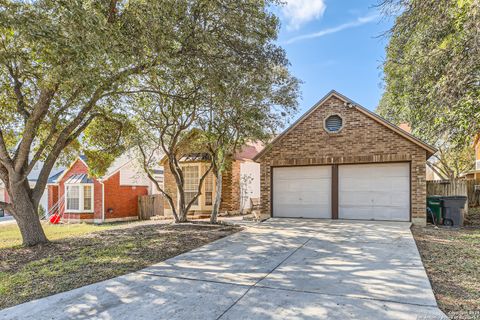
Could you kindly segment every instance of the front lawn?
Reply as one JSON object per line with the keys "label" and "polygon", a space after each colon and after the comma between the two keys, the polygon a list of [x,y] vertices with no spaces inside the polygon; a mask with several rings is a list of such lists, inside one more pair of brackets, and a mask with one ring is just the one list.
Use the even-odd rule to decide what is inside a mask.
{"label": "front lawn", "polygon": [[[195,224],[172,225],[168,224],[149,224],[133,224],[128,227],[116,228],[85,234],[80,236],[64,238],[54,241],[50,244],[33,248],[16,247],[0,249],[0,309],[17,304],[94,283],[138,270],[150,265],[170,258],[231,234],[241,229],[233,226],[218,226]],[[85,228],[98,228],[97,226],[83,225],[70,225],[79,232]],[[48,236],[53,239],[53,232]]]}
{"label": "front lawn", "polygon": [[[54,225],[47,223],[42,223],[43,228],[49,240],[56,240],[64,238],[73,237],[97,231],[100,231],[112,228],[119,224],[104,224],[100,225],[88,224],[64,224]],[[4,224],[0,225],[0,249],[1,249],[19,246],[22,244],[22,238],[18,227],[16,223],[12,222],[13,223]]]}
{"label": "front lawn", "polygon": [[413,233],[425,267],[431,282],[439,307],[448,315],[453,317],[457,314],[467,314],[475,310],[480,311],[480,229],[448,229],[444,228],[436,229],[430,226],[426,228],[412,228]]}

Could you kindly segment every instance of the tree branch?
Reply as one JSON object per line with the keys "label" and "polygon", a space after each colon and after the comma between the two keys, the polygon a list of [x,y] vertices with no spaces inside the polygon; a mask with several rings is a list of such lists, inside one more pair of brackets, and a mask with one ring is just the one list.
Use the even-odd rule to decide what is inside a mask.
{"label": "tree branch", "polygon": [[23,84],[19,79],[17,72],[15,72],[12,66],[8,65],[6,65],[7,68],[11,77],[12,77],[14,86],[14,92],[16,97],[17,103],[17,110],[24,118],[25,123],[30,116],[30,113],[27,111],[28,107],[27,103],[25,101],[24,96],[22,92],[22,88]]}
{"label": "tree branch", "polygon": [[4,139],[2,130],[0,128],[0,163],[5,167],[12,170],[13,168],[13,163],[12,159],[11,159],[7,149],[6,144]]}
{"label": "tree branch", "polygon": [[173,198],[162,188],[158,182],[153,176],[150,171],[146,155],[143,149],[139,144],[138,147],[142,156],[143,168],[149,179],[153,182],[156,187],[158,191],[160,191],[165,198],[166,198],[169,203],[169,204],[172,209],[172,213],[176,222],[178,222],[179,221],[177,212],[176,211],[174,204]]}
{"label": "tree branch", "polygon": [[51,171],[56,161],[63,150],[70,143],[77,138],[93,119],[93,118],[99,114],[94,114],[85,121],[84,120],[88,114],[96,105],[105,90],[124,77],[140,72],[146,68],[147,64],[143,64],[122,71],[110,77],[94,92],[89,100],[73,120],[62,130],[53,146],[52,150],[45,161],[40,173],[33,191],[32,197],[37,203],[43,193]]}
{"label": "tree branch", "polygon": [[28,159],[33,141],[36,135],[39,126],[42,120],[47,113],[50,106],[51,101],[53,98],[56,91],[56,87],[55,89],[50,89],[42,90],[39,98],[32,112],[28,118],[26,122],[23,135],[20,143],[15,153],[14,159],[15,167],[15,172],[20,172],[25,165],[28,161]]}

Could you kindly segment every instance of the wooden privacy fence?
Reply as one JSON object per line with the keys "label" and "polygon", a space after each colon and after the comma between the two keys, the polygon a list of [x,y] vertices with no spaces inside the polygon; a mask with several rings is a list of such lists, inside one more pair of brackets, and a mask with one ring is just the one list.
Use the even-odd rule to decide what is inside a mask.
{"label": "wooden privacy fence", "polygon": [[164,216],[164,200],[162,195],[147,195],[145,196],[138,196],[138,215],[140,220],[149,220],[153,216]]}
{"label": "wooden privacy fence", "polygon": [[475,191],[475,180],[457,180],[455,181],[427,181],[427,196],[434,195],[452,195],[468,196],[468,206],[473,207],[480,205],[480,191]]}
{"label": "wooden privacy fence", "polygon": [[467,186],[467,194],[469,201],[469,206],[471,207],[475,207],[480,205],[480,190],[476,191],[475,188],[476,183],[475,180],[466,180]]}

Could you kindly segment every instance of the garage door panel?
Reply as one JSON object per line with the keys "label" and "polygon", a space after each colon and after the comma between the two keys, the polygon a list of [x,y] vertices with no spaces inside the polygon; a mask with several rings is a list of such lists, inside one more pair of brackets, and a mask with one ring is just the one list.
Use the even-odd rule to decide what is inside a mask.
{"label": "garage door panel", "polygon": [[381,207],[383,206],[379,206],[374,208],[374,212],[375,220],[380,220],[401,221],[406,221],[403,217],[405,210],[403,207],[395,207],[387,206]]}
{"label": "garage door panel", "polygon": [[313,180],[319,178],[326,178],[331,177],[331,170],[327,170],[330,166],[306,166],[298,167],[288,167],[274,168],[275,174],[274,178],[279,180],[283,180],[294,181],[291,176],[294,176],[299,179],[311,179]]}
{"label": "garage door panel", "polygon": [[364,189],[365,188],[369,186],[368,180],[367,182],[365,178],[346,178],[345,177],[344,182],[341,186],[340,185],[339,192],[352,191],[358,190],[358,188]]}
{"label": "garage door panel", "polygon": [[359,205],[361,206],[365,205],[370,205],[371,201],[370,200],[370,192],[343,192],[342,195],[342,204],[345,206],[355,206]]}
{"label": "garage door panel", "polygon": [[392,179],[391,177],[391,182],[392,188],[396,189],[401,190],[409,189],[410,181],[411,180],[407,177],[393,177]]}
{"label": "garage door panel", "polygon": [[384,220],[403,221],[409,221],[410,217],[410,168],[408,163],[392,163],[390,164],[346,165],[339,166],[339,218],[350,219]]}
{"label": "garage door panel", "polygon": [[331,218],[331,166],[314,166],[312,167],[285,167],[273,169],[273,215],[277,217],[293,217],[316,218]]}
{"label": "garage door panel", "polygon": [[410,196],[409,192],[401,192],[403,193],[398,193],[393,197],[392,198],[391,202],[392,206],[403,207],[405,207],[405,204],[410,202]]}
{"label": "garage door panel", "polygon": [[371,218],[372,212],[370,208],[358,206],[343,206],[342,209],[344,215],[347,216],[352,216],[357,217],[354,219],[365,220],[370,220]]}

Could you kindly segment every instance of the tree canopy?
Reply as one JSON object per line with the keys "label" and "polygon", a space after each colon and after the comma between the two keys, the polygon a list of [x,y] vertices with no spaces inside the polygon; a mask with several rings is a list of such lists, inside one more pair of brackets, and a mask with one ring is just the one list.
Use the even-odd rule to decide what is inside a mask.
{"label": "tree canopy", "polygon": [[[273,44],[278,32],[278,19],[264,8],[265,2],[259,1],[241,5],[236,2],[229,3],[232,7],[228,12],[227,17],[232,23],[229,30],[224,30],[210,23],[205,24],[202,39],[209,45],[208,49],[195,56],[195,60],[185,57],[178,57],[173,64],[151,69],[131,94],[127,105],[132,106],[135,125],[138,131],[131,137],[140,152],[140,156],[146,171],[151,172],[158,163],[158,150],[165,154],[166,159],[165,163],[176,182],[176,190],[168,190],[157,184],[157,188],[163,193],[172,210],[175,220],[182,222],[186,220],[189,208],[199,195],[202,182],[209,172],[202,173],[197,195],[187,200],[185,196],[183,171],[179,160],[185,151],[182,147],[185,138],[193,131],[202,133],[196,135],[197,144],[203,144],[203,152],[210,152],[211,158],[217,181],[222,180],[218,173],[225,165],[224,160],[235,151],[236,147],[249,138],[258,139],[275,130],[285,119],[285,115],[295,112],[298,93],[298,80],[289,74],[287,60],[283,49]],[[155,183],[153,175],[149,178]]]}
{"label": "tree canopy", "polygon": [[377,111],[384,116],[395,123],[408,122],[416,135],[439,147],[450,148],[457,146],[461,149],[470,143],[480,128],[480,2],[476,0],[384,0],[380,6],[386,14],[398,15],[391,30],[384,69],[386,86],[385,91]]}
{"label": "tree canopy", "polygon": [[[47,241],[40,225],[36,211],[52,168],[61,155],[78,151],[82,146],[77,140],[81,136],[94,167],[94,173],[100,174],[121,150],[125,134],[137,130],[131,125],[132,111],[127,105],[135,93],[155,94],[155,102],[168,100],[189,109],[193,106],[184,99],[200,104],[208,86],[219,80],[220,71],[230,72],[256,69],[261,73],[274,66],[288,64],[284,51],[272,43],[278,33],[278,18],[268,10],[270,6],[280,3],[275,0],[229,0],[207,1],[168,0],[164,1],[126,0],[78,0],[66,1],[48,0],[26,1],[0,0],[0,178],[7,190],[12,203],[0,202],[0,208],[8,210],[16,218],[26,245],[33,245]],[[40,159],[44,163],[35,187],[30,187],[27,176]]]}

